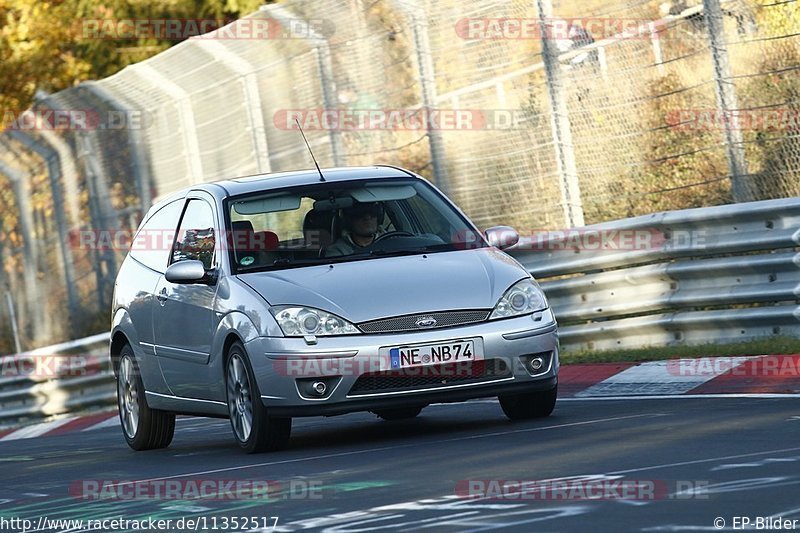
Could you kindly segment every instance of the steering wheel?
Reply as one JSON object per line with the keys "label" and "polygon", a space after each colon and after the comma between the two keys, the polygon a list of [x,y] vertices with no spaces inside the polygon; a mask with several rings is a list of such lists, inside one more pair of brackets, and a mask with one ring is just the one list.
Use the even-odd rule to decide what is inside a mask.
{"label": "steering wheel", "polygon": [[385,233],[379,236],[374,239],[372,245],[386,239],[394,237],[403,236],[407,236],[414,237],[415,235],[407,231],[397,230],[398,231],[393,231]]}

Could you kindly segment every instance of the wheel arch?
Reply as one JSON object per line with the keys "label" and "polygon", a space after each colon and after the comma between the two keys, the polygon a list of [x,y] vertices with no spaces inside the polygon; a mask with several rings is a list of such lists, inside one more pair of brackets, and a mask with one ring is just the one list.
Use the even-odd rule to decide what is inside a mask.
{"label": "wheel arch", "polygon": [[120,355],[124,346],[131,344],[128,338],[124,332],[118,330],[113,333],[110,346],[110,355],[112,367],[115,376],[118,375]]}

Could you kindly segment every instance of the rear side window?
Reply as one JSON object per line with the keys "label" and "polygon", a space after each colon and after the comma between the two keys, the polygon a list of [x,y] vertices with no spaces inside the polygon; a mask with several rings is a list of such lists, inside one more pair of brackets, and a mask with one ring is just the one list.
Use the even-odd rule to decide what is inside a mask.
{"label": "rear side window", "polygon": [[130,256],[140,263],[157,272],[164,273],[168,264],[169,256],[184,200],[176,200],[164,206],[149,218],[145,224],[138,231],[131,247]]}
{"label": "rear side window", "polygon": [[188,260],[198,260],[202,261],[206,269],[210,269],[213,263],[215,248],[214,219],[213,211],[207,202],[197,199],[191,199],[188,204],[182,218],[172,254],[172,262]]}

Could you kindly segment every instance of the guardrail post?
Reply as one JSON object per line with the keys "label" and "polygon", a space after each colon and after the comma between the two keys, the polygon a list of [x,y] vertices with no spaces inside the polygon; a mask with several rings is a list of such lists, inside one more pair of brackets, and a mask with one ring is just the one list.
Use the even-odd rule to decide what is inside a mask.
{"label": "guardrail post", "polygon": [[754,196],[749,181],[740,121],[738,115],[739,109],[728,56],[727,45],[724,34],[724,22],[723,15],[719,0],[703,0],[703,4],[707,23],[708,35],[714,68],[714,74],[716,86],[716,94],[718,111],[722,114],[727,158],[729,166],[732,194],[735,202],[745,202],[753,200]]}
{"label": "guardrail post", "polygon": [[63,209],[64,202],[61,187],[61,167],[58,155],[53,148],[37,140],[24,131],[18,130],[11,130],[9,135],[23,144],[44,159],[48,170],[55,219],[58,235],[58,243],[62,261],[66,288],[68,311],[69,315],[68,320],[71,328],[77,327],[75,320],[80,307],[75,282],[73,258],[68,239],[68,230]]}
{"label": "guardrail post", "polygon": [[552,36],[551,26],[552,18],[552,0],[536,0],[539,19],[543,61],[544,65],[551,111],[551,125],[558,172],[562,207],[566,228],[579,227],[584,226],[584,217],[579,180],[577,174],[577,168],[571,134],[566,93],[562,81],[559,54]]}

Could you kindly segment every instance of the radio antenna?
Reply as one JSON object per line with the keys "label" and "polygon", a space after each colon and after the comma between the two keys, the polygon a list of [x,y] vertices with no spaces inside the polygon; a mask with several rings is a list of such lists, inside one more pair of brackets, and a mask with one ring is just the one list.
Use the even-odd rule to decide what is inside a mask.
{"label": "radio antenna", "polygon": [[324,182],[326,181],[323,174],[310,146],[297,118],[295,120],[307,147],[318,172],[320,176],[320,181]]}

